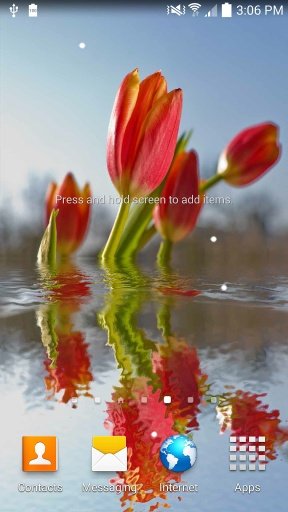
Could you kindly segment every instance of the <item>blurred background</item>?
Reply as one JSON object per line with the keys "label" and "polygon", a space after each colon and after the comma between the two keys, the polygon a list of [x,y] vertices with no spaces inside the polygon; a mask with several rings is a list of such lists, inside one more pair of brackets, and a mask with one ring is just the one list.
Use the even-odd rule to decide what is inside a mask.
{"label": "blurred background", "polygon": [[[117,195],[108,175],[105,158],[107,127],[116,91],[124,75],[135,67],[139,68],[142,78],[160,68],[168,81],[169,90],[180,86],[184,92],[184,108],[180,131],[193,129],[191,146],[199,152],[201,175],[205,177],[214,174],[218,155],[233,136],[247,126],[270,120],[279,124],[284,153],[278,165],[253,186],[238,190],[221,183],[213,189],[212,195],[231,197],[231,205],[206,205],[199,221],[200,228],[230,231],[235,240],[244,232],[248,244],[259,237],[264,241],[269,237],[280,247],[287,236],[288,224],[288,156],[286,143],[288,135],[288,106],[287,99],[288,71],[285,63],[288,40],[286,16],[241,17],[234,15],[232,19],[183,16],[167,16],[166,5],[160,3],[149,7],[113,4],[96,8],[87,3],[81,9],[64,4],[58,8],[38,5],[38,18],[28,18],[27,7],[21,4],[14,20],[6,7],[1,8],[0,26],[1,48],[1,95],[0,99],[1,133],[1,243],[1,252],[17,253],[20,246],[22,255],[34,255],[43,230],[43,200],[50,179],[60,182],[68,170],[73,171],[81,187],[87,180],[91,183],[93,196]],[[115,213],[115,207],[94,205],[91,233],[82,251],[94,254],[103,243]],[[189,241],[198,236],[196,231]]]}

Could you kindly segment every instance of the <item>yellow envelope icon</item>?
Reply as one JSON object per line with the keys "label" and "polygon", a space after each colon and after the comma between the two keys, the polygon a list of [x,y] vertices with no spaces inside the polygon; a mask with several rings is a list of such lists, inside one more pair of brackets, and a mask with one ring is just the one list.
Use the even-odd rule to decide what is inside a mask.
{"label": "yellow envelope icon", "polygon": [[126,436],[94,436],[92,439],[92,471],[127,471],[127,455]]}

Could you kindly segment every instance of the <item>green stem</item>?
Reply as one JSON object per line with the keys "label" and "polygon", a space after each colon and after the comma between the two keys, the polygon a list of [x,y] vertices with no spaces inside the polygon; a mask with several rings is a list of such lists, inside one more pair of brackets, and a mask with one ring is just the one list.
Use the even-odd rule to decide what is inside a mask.
{"label": "green stem", "polygon": [[133,257],[138,250],[138,245],[141,238],[147,227],[151,221],[153,208],[155,206],[147,203],[146,205],[142,205],[138,208],[136,207],[131,216],[131,221],[130,219],[124,232],[117,253],[121,258]]}
{"label": "green stem", "polygon": [[137,251],[140,251],[153,237],[157,232],[155,225],[156,224],[152,224],[149,228],[146,229],[142,235],[141,239],[139,241],[138,248],[137,246]]}
{"label": "green stem", "polygon": [[202,193],[204,192],[216,184],[221,180],[223,179],[222,175],[220,174],[216,174],[202,184],[199,188],[199,192]]}
{"label": "green stem", "polygon": [[165,239],[161,242],[160,247],[157,256],[157,261],[159,266],[164,267],[165,267],[169,264],[171,256],[172,251],[172,247],[173,245],[171,241],[167,239]]}
{"label": "green stem", "polygon": [[[137,219],[135,216],[135,221],[133,225],[134,230],[130,228],[126,235],[125,245],[121,240],[120,247],[120,252],[123,245],[125,248],[122,254],[125,254],[125,252],[131,256],[135,256],[135,254],[143,248],[153,237],[157,232],[157,231],[154,225],[148,228],[146,228],[151,219],[151,212],[143,209],[142,214],[142,218],[139,216]],[[203,185],[199,187],[199,192],[203,193],[223,179],[221,175],[216,174],[206,181]],[[135,237],[135,232],[137,229],[137,225],[141,227]]]}
{"label": "green stem", "polygon": [[129,213],[130,207],[130,203],[124,203],[124,197],[122,197],[122,201],[119,208],[118,213],[109,237],[101,256],[103,262],[114,259],[115,254],[117,250]]}
{"label": "green stem", "polygon": [[[152,213],[154,205],[146,204],[134,209],[136,210],[132,213],[131,219],[127,225],[125,231],[122,230],[117,243],[117,257],[124,258],[131,258],[149,242],[157,232],[154,225],[148,228],[148,226],[151,221]],[[220,174],[216,174],[209,179],[199,188],[199,192],[203,193],[223,179]],[[161,186],[150,196],[157,197],[161,192]],[[109,239],[104,250],[105,252],[109,241]],[[120,237],[123,232],[123,235],[120,241]]]}

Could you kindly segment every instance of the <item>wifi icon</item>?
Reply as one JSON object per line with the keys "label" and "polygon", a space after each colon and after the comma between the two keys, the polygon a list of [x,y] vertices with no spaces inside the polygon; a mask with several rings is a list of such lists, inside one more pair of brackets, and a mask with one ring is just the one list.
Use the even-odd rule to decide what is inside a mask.
{"label": "wifi icon", "polygon": [[198,15],[198,11],[201,7],[201,4],[197,3],[191,3],[187,6],[192,10],[193,14],[193,16],[197,16]]}

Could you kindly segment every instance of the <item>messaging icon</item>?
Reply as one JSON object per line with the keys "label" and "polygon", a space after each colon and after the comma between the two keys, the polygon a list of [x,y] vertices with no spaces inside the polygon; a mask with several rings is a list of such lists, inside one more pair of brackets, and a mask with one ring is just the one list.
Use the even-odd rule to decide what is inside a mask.
{"label": "messaging icon", "polygon": [[126,436],[94,436],[92,439],[92,471],[102,472],[103,471],[127,471],[127,455]]}

